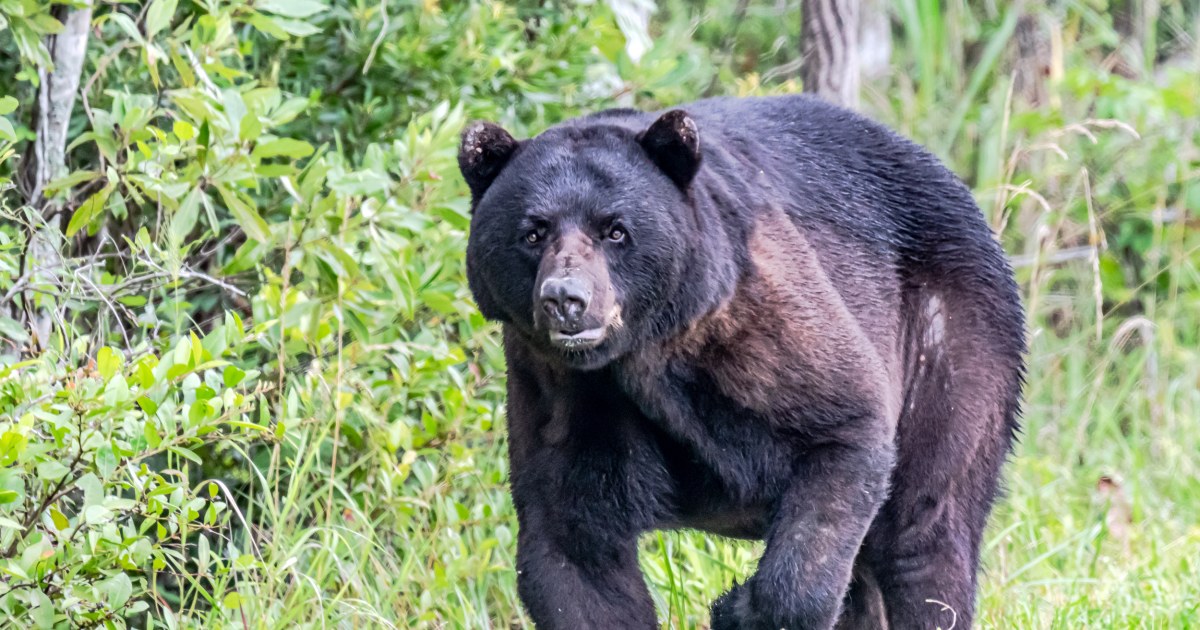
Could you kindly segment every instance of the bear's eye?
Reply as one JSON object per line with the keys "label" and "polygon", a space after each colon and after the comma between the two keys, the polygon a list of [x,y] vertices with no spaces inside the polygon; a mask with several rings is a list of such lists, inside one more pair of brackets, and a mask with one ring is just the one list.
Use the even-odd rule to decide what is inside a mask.
{"label": "bear's eye", "polygon": [[606,238],[614,242],[622,242],[626,237],[626,231],[621,225],[614,225],[608,231]]}
{"label": "bear's eye", "polygon": [[536,244],[544,238],[546,228],[540,227],[529,231],[525,236],[526,242],[531,245]]}

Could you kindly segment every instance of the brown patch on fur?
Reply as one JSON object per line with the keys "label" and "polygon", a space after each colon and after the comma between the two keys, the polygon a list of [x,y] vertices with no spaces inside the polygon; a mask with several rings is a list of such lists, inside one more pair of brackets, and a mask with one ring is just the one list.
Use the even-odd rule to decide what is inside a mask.
{"label": "brown patch on fur", "polygon": [[665,349],[668,354],[685,357],[710,373],[722,393],[751,410],[768,413],[797,408],[818,401],[875,400],[893,427],[900,397],[878,353],[823,270],[812,247],[781,210],[763,215],[748,244],[754,266],[727,303],[696,323]]}

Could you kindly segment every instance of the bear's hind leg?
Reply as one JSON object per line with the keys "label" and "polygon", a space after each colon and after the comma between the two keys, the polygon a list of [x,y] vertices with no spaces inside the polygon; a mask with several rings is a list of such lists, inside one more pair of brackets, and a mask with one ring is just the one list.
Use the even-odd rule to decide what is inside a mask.
{"label": "bear's hind leg", "polygon": [[[951,428],[972,421],[966,416],[950,412],[972,408],[964,403],[945,407],[946,430],[934,430],[907,444],[893,475],[891,493],[868,534],[864,549],[879,582],[892,630],[970,629],[974,614],[977,571],[984,528],[997,490],[999,467],[1006,441],[998,435],[979,435],[974,449],[953,441]],[[900,422],[931,422],[912,413]],[[939,407],[934,402],[926,411]]]}
{"label": "bear's hind leg", "polygon": [[1020,384],[1020,337],[1005,338],[1004,330],[1020,333],[1020,321],[1005,326],[990,319],[1009,312],[1000,307],[988,308],[943,294],[912,305],[919,315],[909,336],[913,343],[910,358],[911,371],[898,428],[898,460],[892,476],[890,494],[866,538],[865,552],[876,570],[892,630],[969,629],[973,620],[981,543],[988,518],[999,489],[1000,470],[1006,456],[1016,422]]}
{"label": "bear's hind leg", "polygon": [[893,630],[969,629],[974,611],[976,561],[978,554],[978,540],[969,533],[953,527],[937,526],[918,539],[905,540],[901,537],[894,540],[880,559],[877,575],[888,618],[888,626]]}

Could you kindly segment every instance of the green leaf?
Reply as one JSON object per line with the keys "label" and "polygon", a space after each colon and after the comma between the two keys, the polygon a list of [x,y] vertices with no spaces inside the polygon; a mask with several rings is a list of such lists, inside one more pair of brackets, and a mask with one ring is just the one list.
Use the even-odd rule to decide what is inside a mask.
{"label": "green leaf", "polygon": [[111,445],[105,444],[100,447],[96,452],[95,457],[95,462],[97,470],[103,477],[107,478],[117,469],[118,461]]}
{"label": "green leaf", "polygon": [[119,352],[108,346],[103,346],[97,353],[97,371],[106,382],[114,375],[121,366],[123,362],[123,355]]}
{"label": "green leaf", "polygon": [[198,370],[205,360],[203,344],[194,332],[189,333],[190,341],[189,345],[191,354],[189,365]]}
{"label": "green leaf", "polygon": [[85,508],[83,512],[85,522],[91,525],[96,525],[104,523],[112,519],[113,515],[112,511],[105,507],[100,505],[92,505]]}
{"label": "green leaf", "polygon": [[90,224],[102,211],[106,204],[109,196],[115,188],[114,184],[110,183],[87,199],[74,213],[65,232],[66,238],[71,238],[83,228]]}
{"label": "green leaf", "polygon": [[188,141],[195,137],[196,132],[194,127],[189,122],[182,120],[175,120],[172,125],[172,132],[182,141]]}
{"label": "green leaf", "polygon": [[16,141],[16,132],[9,120],[0,116],[0,140],[9,141]]}
{"label": "green leaf", "polygon": [[47,195],[51,195],[60,191],[71,189],[83,183],[90,182],[100,178],[103,174],[94,170],[77,170],[63,177],[57,178],[48,183],[43,190]]}
{"label": "green leaf", "polygon": [[15,501],[20,497],[19,493],[13,490],[5,489],[0,489],[0,504],[7,504]]}
{"label": "green leaf", "polygon": [[100,590],[106,595],[107,601],[111,609],[120,609],[127,603],[131,596],[133,591],[133,586],[130,577],[125,572],[118,572],[100,584]]}
{"label": "green leaf", "polygon": [[147,12],[145,24],[146,30],[146,38],[151,39],[160,31],[169,26],[175,12],[178,0],[153,0]]}
{"label": "green leaf", "polygon": [[246,141],[254,141],[262,134],[262,125],[255,113],[249,113],[242,118],[239,125],[239,138]]}
{"label": "green leaf", "polygon": [[158,447],[161,443],[161,438],[155,426],[152,421],[147,420],[144,425],[143,433],[149,447],[153,449]]}
{"label": "green leaf", "polygon": [[194,71],[172,45],[169,55],[173,66],[179,75],[181,84],[185,87],[193,87],[196,82]]}
{"label": "green leaf", "polygon": [[231,591],[224,596],[222,603],[223,607],[229,609],[236,609],[240,607],[241,603],[240,594],[235,591]]}
{"label": "green leaf", "polygon": [[36,466],[36,472],[38,479],[46,481],[57,481],[69,473],[70,469],[65,465],[60,462],[51,460],[42,462]]}
{"label": "green leaf", "polygon": [[135,23],[130,17],[118,11],[114,11],[106,14],[106,18],[116,23],[121,30],[131,39],[140,44],[145,42]]}
{"label": "green leaf", "polygon": [[19,103],[18,103],[17,99],[11,96],[0,97],[0,116],[6,115],[14,111],[17,107]]}
{"label": "green leaf", "polygon": [[15,320],[6,316],[0,315],[0,336],[16,343],[23,344],[29,340],[29,335],[24,326]]}
{"label": "green leaf", "polygon": [[110,380],[105,388],[104,397],[104,403],[110,407],[114,407],[128,401],[130,397],[130,392],[129,387],[125,378],[122,374],[117,374]]}
{"label": "green leaf", "polygon": [[237,313],[232,311],[226,311],[224,319],[224,324],[227,337],[227,345],[234,346],[241,344],[245,337],[245,327],[243,321]]}
{"label": "green leaf", "polygon": [[210,545],[208,541],[208,537],[202,535],[197,538],[197,548],[195,557],[197,566],[201,574],[206,574],[208,571],[208,567],[210,560]]}
{"label": "green leaf", "polygon": [[222,92],[222,106],[229,128],[234,129],[240,128],[242,118],[247,114],[247,108],[241,93],[234,89],[227,89]]}
{"label": "green leaf", "polygon": [[225,187],[217,187],[218,193],[238,224],[246,233],[249,237],[260,243],[269,243],[271,239],[270,227],[257,211],[244,201],[240,197],[236,192],[227,191]]}
{"label": "green leaf", "polygon": [[228,420],[224,423],[232,427],[239,428],[262,433],[267,433],[269,429],[265,425],[246,422],[233,420]]}
{"label": "green leaf", "polygon": [[58,34],[63,30],[64,26],[58,19],[49,14],[36,14],[29,17],[29,21],[39,34],[46,35]]}
{"label": "green leaf", "polygon": [[208,120],[205,118],[201,124],[197,138],[197,145],[201,148],[197,153],[197,159],[199,164],[203,164],[207,161],[208,148],[210,144],[211,127]]}
{"label": "green leaf", "polygon": [[279,24],[275,18],[256,12],[252,12],[246,17],[246,21],[256,29],[265,34],[280,40],[285,40],[289,39],[288,31]]}
{"label": "green leaf", "polygon": [[285,124],[293,120],[307,109],[310,103],[309,98],[293,97],[287,99],[278,107],[273,110],[270,115],[272,124],[276,126]]}
{"label": "green leaf", "polygon": [[83,492],[84,506],[99,505],[105,500],[103,485],[99,478],[93,473],[90,472],[80,477],[74,485]]}
{"label": "green leaf", "polygon": [[[154,369],[150,362],[143,360],[138,363],[136,376],[139,386],[144,390],[150,388],[156,382],[156,378],[154,374]],[[157,366],[157,361],[152,362]]]}
{"label": "green leaf", "polygon": [[61,532],[69,528],[70,525],[68,517],[64,516],[57,506],[51,506],[50,511],[51,519],[56,529]]}
{"label": "green leaf", "polygon": [[369,328],[361,317],[356,312],[349,310],[344,311],[346,325],[359,342],[365,344],[370,342],[371,336]]}
{"label": "green leaf", "polygon": [[169,368],[166,374],[167,380],[174,381],[183,375],[191,372],[192,368],[185,362],[183,363],[176,363]]}
{"label": "green leaf", "polygon": [[151,416],[155,415],[158,409],[158,405],[153,400],[146,396],[141,396],[136,401],[139,406],[147,416]]}
{"label": "green leaf", "polygon": [[387,175],[371,170],[365,171],[356,171],[337,176],[330,176],[328,184],[331,189],[344,195],[367,195],[386,192],[391,183],[391,179]]}
{"label": "green leaf", "polygon": [[194,187],[187,194],[171,219],[169,231],[171,242],[177,247],[183,244],[184,240],[193,229],[198,219],[200,202],[200,198],[203,194],[199,189]]}
{"label": "green leaf", "polygon": [[188,449],[181,447],[168,447],[169,451],[199,465],[203,464],[203,460],[193,452]]}
{"label": "green leaf", "polygon": [[289,34],[298,37],[303,37],[315,34],[320,33],[321,29],[307,21],[296,20],[284,18],[279,18],[273,21]]}
{"label": "green leaf", "polygon": [[34,589],[31,594],[33,601],[37,602],[36,606],[30,611],[30,616],[36,627],[41,628],[53,628],[55,623],[56,615],[56,608],[47,596],[39,589]]}
{"label": "green leaf", "polygon": [[280,177],[295,174],[297,171],[296,167],[291,164],[261,164],[255,168],[255,173],[261,177],[268,178]]}
{"label": "green leaf", "polygon": [[291,18],[307,18],[329,8],[325,3],[314,0],[260,0],[254,4],[256,9]]}
{"label": "green leaf", "polygon": [[233,365],[227,365],[223,371],[223,382],[227,388],[232,388],[237,386],[242,381],[245,376],[245,372],[239,368]]}
{"label": "green leaf", "polygon": [[203,384],[195,389],[195,393],[196,399],[206,401],[215,398],[216,394],[215,390],[207,385]]}
{"label": "green leaf", "polygon": [[202,400],[198,400],[190,406],[188,418],[191,425],[201,425],[207,417],[212,411],[211,406],[206,402]]}
{"label": "green leaf", "polygon": [[312,155],[314,148],[308,142],[287,138],[277,138],[258,144],[252,152],[252,158],[259,160],[266,158],[282,156],[298,159]]}

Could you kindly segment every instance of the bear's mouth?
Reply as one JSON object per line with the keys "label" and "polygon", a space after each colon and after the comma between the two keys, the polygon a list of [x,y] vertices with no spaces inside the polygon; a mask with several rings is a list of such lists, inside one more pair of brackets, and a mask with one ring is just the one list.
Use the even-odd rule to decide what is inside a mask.
{"label": "bear's mouth", "polygon": [[551,331],[548,336],[552,344],[561,349],[571,351],[580,351],[590,349],[599,345],[604,339],[607,328],[602,326],[579,331]]}

